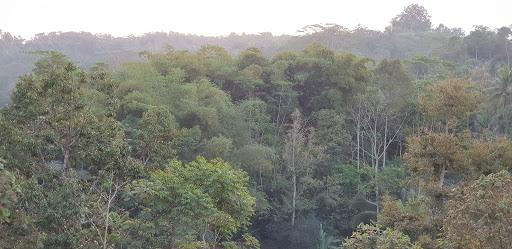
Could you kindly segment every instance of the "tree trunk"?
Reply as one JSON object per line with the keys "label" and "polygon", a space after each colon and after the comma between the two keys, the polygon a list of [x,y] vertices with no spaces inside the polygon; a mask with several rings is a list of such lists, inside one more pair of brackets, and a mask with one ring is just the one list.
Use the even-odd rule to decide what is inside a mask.
{"label": "tree trunk", "polygon": [[292,202],[292,219],[291,223],[293,228],[295,224],[296,212],[296,202],[297,188],[296,179],[296,175],[297,174],[293,173],[293,180],[292,178],[293,183],[293,187]]}
{"label": "tree trunk", "polygon": [[373,139],[373,149],[374,165],[374,169],[375,177],[374,175],[375,189],[375,201],[377,209],[377,214],[379,211],[379,207],[378,203],[379,199],[378,180],[378,172],[379,158],[379,154],[377,150],[377,123],[375,120],[374,124]]}
{"label": "tree trunk", "polygon": [[358,113],[356,129],[357,150],[356,155],[357,153],[357,167],[358,179],[357,190],[359,193],[361,183],[360,170],[360,150],[361,143],[360,138],[361,140],[360,129],[361,129],[360,124],[360,120],[359,115]]}
{"label": "tree trunk", "polygon": [[418,196],[421,196],[421,189],[422,191],[421,185],[422,183],[420,179],[418,179]]}
{"label": "tree trunk", "polygon": [[360,167],[360,122],[359,117],[357,123],[356,127],[357,131],[356,129],[357,148],[357,153],[356,151],[357,159],[357,168],[359,171]]}
{"label": "tree trunk", "polygon": [[383,156],[383,160],[382,165],[384,169],[386,166],[386,156],[388,145],[387,137],[388,123],[388,117],[386,117],[385,120],[384,141]]}
{"label": "tree trunk", "polygon": [[64,155],[63,164],[62,170],[63,172],[66,171],[70,166],[70,150],[67,148],[63,148],[63,157]]}
{"label": "tree trunk", "polygon": [[511,67],[510,66],[510,58],[508,50],[508,42],[505,47],[506,51],[507,61],[507,66]]}
{"label": "tree trunk", "polygon": [[295,123],[298,120],[294,120],[293,130],[292,137],[292,168],[291,166],[292,174],[292,185],[293,190],[292,197],[292,227],[296,226],[295,225],[295,209],[297,194],[297,171],[295,167],[295,147],[297,144],[298,128]]}
{"label": "tree trunk", "polygon": [[296,135],[298,134],[292,134],[292,181],[293,186],[292,201],[292,218],[291,223],[293,228],[295,224],[296,210],[296,201],[297,189],[296,178],[295,157],[295,149]]}
{"label": "tree trunk", "polygon": [[259,177],[261,190],[263,191],[263,186],[262,173],[262,169],[260,166],[259,171]]}
{"label": "tree trunk", "polygon": [[109,223],[109,217],[111,205],[113,198],[111,191],[111,186],[110,188],[108,198],[108,199],[105,216],[105,224],[103,242],[103,249],[107,249],[107,244],[108,238],[107,240],[108,235]]}
{"label": "tree trunk", "polygon": [[443,166],[443,168],[441,170],[439,183],[439,187],[442,188],[444,184],[445,177],[446,171],[446,166]]}

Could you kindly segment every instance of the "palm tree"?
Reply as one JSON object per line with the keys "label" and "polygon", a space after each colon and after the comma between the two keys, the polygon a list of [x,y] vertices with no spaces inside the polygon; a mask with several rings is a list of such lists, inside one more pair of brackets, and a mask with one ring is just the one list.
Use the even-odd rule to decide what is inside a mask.
{"label": "palm tree", "polygon": [[[512,68],[508,67],[504,67],[499,70],[497,75],[497,79],[494,85],[487,89],[491,101],[494,105],[495,117],[498,121],[497,127],[504,129],[501,131],[508,131],[509,127],[509,123],[505,116],[509,111],[507,108],[510,102],[510,99],[512,95]],[[506,122],[502,124],[500,121]]]}
{"label": "palm tree", "polygon": [[319,240],[318,249],[332,249],[339,248],[339,243],[342,241],[338,239],[336,239],[332,236],[328,235],[323,229],[322,223],[321,225],[320,223],[320,227]]}
{"label": "palm tree", "polygon": [[512,92],[512,68],[504,67],[499,70],[497,75],[497,79],[494,85],[486,90],[490,91],[489,92],[491,100],[498,104],[499,108],[505,108],[508,104],[508,100]]}

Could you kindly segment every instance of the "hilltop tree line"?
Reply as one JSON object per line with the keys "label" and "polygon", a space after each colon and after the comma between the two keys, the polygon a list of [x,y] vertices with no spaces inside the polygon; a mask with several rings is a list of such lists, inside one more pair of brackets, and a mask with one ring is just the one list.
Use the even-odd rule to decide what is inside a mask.
{"label": "hilltop tree line", "polygon": [[512,246],[512,183],[511,102],[512,72],[505,53],[510,45],[510,30],[492,31],[481,26],[466,37],[455,29],[442,28],[432,29],[428,14],[421,6],[411,5],[404,10],[380,36],[397,39],[389,42],[395,46],[412,37],[447,35],[451,37],[439,57],[429,52],[428,56],[384,55],[403,59],[375,59],[339,51],[340,37],[352,37],[355,33],[334,25],[313,25],[303,29],[308,35],[289,39],[309,45],[269,53],[252,46],[235,54],[220,46],[208,45],[189,50],[169,47],[159,52],[141,52],[137,61],[124,61],[115,67],[100,62],[87,67],[78,65],[63,53],[39,51],[32,71],[19,77],[6,107],[0,110],[0,248],[278,248],[303,249],[352,248],[356,249],[381,248],[506,248]]}
{"label": "hilltop tree line", "polygon": [[[9,103],[9,93],[14,87],[14,83],[19,76],[29,72],[37,58],[32,52],[53,50],[62,52],[79,65],[87,68],[92,66],[97,62],[103,62],[117,68],[121,63],[140,59],[138,53],[142,51],[163,52],[169,44],[179,50],[197,51],[204,45],[215,45],[225,48],[232,54],[237,55],[249,47],[256,47],[267,56],[272,56],[285,51],[301,51],[312,43],[319,43],[331,49],[377,60],[388,59],[416,59],[424,56],[444,60],[449,63],[465,64],[471,67],[477,65],[491,70],[492,74],[503,64],[510,64],[511,38],[511,25],[495,28],[476,26],[466,35],[462,29],[441,24],[434,26],[426,9],[419,5],[414,4],[405,8],[403,12],[392,18],[388,27],[383,31],[372,30],[362,26],[349,29],[338,24],[314,24],[300,28],[295,35],[283,35],[275,36],[270,33],[250,34],[232,34],[222,37],[211,37],[171,32],[148,33],[141,36],[115,37],[107,34],[93,34],[86,32],[60,32],[40,33],[29,39],[24,39],[8,32],[0,30],[0,106]],[[420,61],[421,64],[429,62]]]}

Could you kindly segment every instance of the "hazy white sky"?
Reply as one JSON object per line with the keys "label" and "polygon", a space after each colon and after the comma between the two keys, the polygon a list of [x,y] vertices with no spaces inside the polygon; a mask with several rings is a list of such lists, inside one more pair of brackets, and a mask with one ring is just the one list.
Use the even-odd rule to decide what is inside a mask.
{"label": "hazy white sky", "polygon": [[316,0],[312,1],[294,0],[0,0],[0,29],[28,39],[37,33],[56,31],[86,31],[94,33],[108,33],[118,36],[137,35],[154,31],[172,31],[208,35],[226,35],[231,32],[242,33],[257,33],[267,31],[276,34],[293,34],[300,28],[308,24],[321,23],[337,23],[350,28],[360,24],[372,29],[383,30],[390,20],[406,6],[412,3],[418,3],[426,7],[431,14],[434,25],[441,23],[451,27],[461,27],[467,31],[475,25],[486,25],[494,28],[512,24],[512,0],[506,0],[375,0]]}

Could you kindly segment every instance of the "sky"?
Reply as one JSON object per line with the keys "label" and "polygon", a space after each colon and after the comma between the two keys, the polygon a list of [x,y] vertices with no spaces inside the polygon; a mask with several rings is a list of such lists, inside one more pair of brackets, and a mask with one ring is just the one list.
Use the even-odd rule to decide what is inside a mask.
{"label": "sky", "polygon": [[271,32],[276,35],[283,34],[296,34],[297,30],[306,25],[320,23],[336,23],[351,29],[359,24],[375,30],[384,30],[392,18],[401,12],[404,7],[412,3],[417,3],[426,7],[432,17],[431,19],[434,25],[442,23],[450,27],[460,27],[469,32],[474,25],[484,25],[494,28],[512,25],[512,0],[418,0],[414,1],[400,0],[316,0],[312,1],[296,0],[0,0],[0,29],[27,39],[38,33],[57,31],[84,31],[94,33],[111,34],[116,36],[140,35],[150,32],[175,32],[204,35],[227,35],[231,33],[250,33]]}

